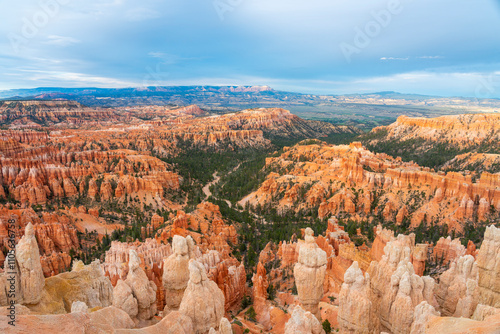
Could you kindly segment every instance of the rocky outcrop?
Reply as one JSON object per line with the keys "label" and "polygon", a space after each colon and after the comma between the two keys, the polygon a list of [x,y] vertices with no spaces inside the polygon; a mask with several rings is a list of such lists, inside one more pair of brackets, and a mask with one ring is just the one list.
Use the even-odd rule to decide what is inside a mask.
{"label": "rocky outcrop", "polygon": [[415,307],[414,314],[414,320],[412,324],[410,334],[422,334],[426,333],[426,327],[428,322],[434,317],[440,316],[440,313],[435,310],[433,306],[429,305],[426,301],[423,301]]}
{"label": "rocky outcrop", "polygon": [[[177,286],[189,276],[181,275],[182,271],[175,266],[181,265],[185,256],[181,250],[181,257],[174,254],[170,244],[164,244],[153,239],[146,239],[146,242],[124,243],[116,241],[112,242],[110,250],[106,252],[105,262],[103,266],[112,283],[116,284],[119,279],[125,280],[128,273],[128,261],[130,248],[136,250],[143,262],[143,267],[149,279],[157,285],[157,305],[159,310],[165,309],[165,315],[169,312],[170,307],[174,307],[181,300],[172,298],[172,293],[182,300],[182,292],[172,290],[169,283],[165,287],[163,282],[176,282]],[[234,259],[226,254],[222,254],[215,250],[206,249],[202,251],[194,242],[190,235],[185,238],[177,235],[172,240],[180,238],[188,241],[188,258],[194,258],[205,266],[208,277],[216,283],[225,295],[226,310],[238,304],[246,293],[246,274],[244,266]],[[170,292],[170,300],[164,297]],[[167,303],[175,304],[168,307]],[[205,243],[200,246],[205,248]],[[166,271],[167,267],[172,269]]]}
{"label": "rocky outcrop", "polygon": [[482,304],[500,308],[500,229],[492,225],[492,226],[486,228],[484,239],[478,254],[476,264],[477,264],[479,279],[478,278],[479,298],[479,302]]}
{"label": "rocky outcrop", "polygon": [[449,142],[467,147],[479,143],[487,139],[500,140],[500,130],[498,126],[500,120],[500,116],[495,114],[465,114],[461,115],[453,115],[434,118],[411,117],[403,116],[398,117],[397,121],[386,128],[388,132],[386,138],[392,140],[406,140],[418,138],[437,141]]}
{"label": "rocky outcrop", "polygon": [[426,244],[416,244],[412,251],[411,261],[413,265],[415,272],[418,276],[423,276],[425,270],[426,260],[427,262],[428,245]]}
{"label": "rocky outcrop", "polygon": [[132,319],[136,319],[138,314],[138,304],[137,300],[134,296],[133,292],[129,285],[124,281],[120,279],[117,283],[113,290],[113,298],[112,305],[126,312]]}
{"label": "rocky outcrop", "polygon": [[424,333],[461,334],[477,333],[486,334],[497,334],[500,327],[500,314],[496,314],[486,318],[482,321],[477,321],[466,318],[442,317],[431,317],[426,325]]}
{"label": "rocky outcrop", "polygon": [[218,331],[213,328],[210,329],[209,334],[233,334],[232,328],[230,322],[227,320],[228,319],[223,317],[219,325],[219,329]]}
{"label": "rocky outcrop", "polygon": [[73,313],[78,312],[89,313],[89,310],[87,305],[83,302],[78,301],[74,301],[71,306],[71,313]]}
{"label": "rocky outcrop", "polygon": [[297,305],[294,309],[291,317],[286,324],[284,334],[325,334],[322,325],[314,315],[308,311],[304,311],[301,307]]}
{"label": "rocky outcrop", "polygon": [[41,294],[41,298],[39,303],[35,305],[29,305],[30,309],[41,314],[70,313],[73,302],[78,301],[84,302],[90,308],[111,306],[113,297],[113,289],[111,283],[107,277],[106,278],[98,260],[96,260],[86,267],[81,261],[75,261],[71,271],[54,276],[45,279],[45,286]]}
{"label": "rocky outcrop", "polygon": [[194,329],[192,320],[187,316],[177,311],[174,311],[170,313],[158,323],[151,326],[138,329],[118,329],[114,332],[117,334],[160,334],[158,333],[167,334],[190,334],[194,333]]}
{"label": "rocky outcrop", "polygon": [[[129,262],[129,271],[126,279],[124,283],[128,285],[132,294],[133,298],[137,300],[137,319],[142,320],[147,320],[152,318],[157,312],[156,297],[156,292],[157,288],[155,284],[149,280],[144,271],[140,266],[141,262],[139,257],[136,251],[130,249]],[[123,292],[129,292],[122,285],[123,289],[122,291],[125,298],[125,300],[116,300],[124,306],[128,306],[133,309],[134,303],[130,301],[130,296]],[[114,294],[113,298],[118,297],[118,295]],[[127,307],[127,311],[131,310]]]}
{"label": "rocky outcrop", "polygon": [[339,300],[338,321],[341,332],[346,333],[354,333],[358,334],[365,333],[379,333],[379,321],[375,312],[377,311],[370,299],[371,292],[370,289],[370,278],[367,273],[365,278],[357,263],[355,260],[350,268],[346,271],[343,284],[339,296]]}
{"label": "rocky outcrop", "polygon": [[184,314],[192,319],[195,334],[205,334],[212,328],[218,328],[220,321],[224,314],[224,295],[214,282],[208,279],[204,266],[194,260],[189,260],[189,266],[190,278],[179,309],[180,313]]}
{"label": "rocky outcrop", "polygon": [[416,306],[425,300],[431,305],[437,305],[432,292],[434,289],[434,280],[430,277],[421,277],[415,274],[414,266],[410,261],[411,247],[414,242],[414,236],[405,236],[399,235],[397,239],[388,242],[384,249],[384,254],[380,262],[372,262],[368,270],[371,279],[370,284],[372,296],[371,299],[377,313],[381,326],[381,330],[387,329],[393,333],[409,333],[414,319],[414,310]]}
{"label": "rocky outcrop", "polygon": [[33,226],[30,222],[26,227],[25,234],[16,246],[16,259],[20,277],[20,292],[22,295],[22,301],[26,304],[37,304],[40,300],[42,291],[45,285],[45,281],[40,260],[40,255],[34,231]]}
{"label": "rocky outcrop", "polygon": [[32,304],[39,303],[45,282],[41,265],[39,251],[32,224],[28,223],[25,229],[25,233],[16,246],[15,251],[12,250],[6,254],[4,265],[5,272],[0,272],[0,306],[8,305],[13,301],[17,303]]}
{"label": "rocky outcrop", "polygon": [[66,271],[71,268],[71,258],[69,254],[65,253],[53,253],[49,255],[50,256],[45,255],[40,258],[43,273],[45,277],[53,276]]}
{"label": "rocky outcrop", "polygon": [[268,295],[267,290],[269,286],[266,270],[263,264],[259,261],[257,265],[256,273],[253,274],[252,281],[253,285],[252,289],[253,305],[256,312],[256,317],[257,321],[267,327],[270,325],[270,321],[269,306],[267,303],[267,299]]}
{"label": "rocky outcrop", "polygon": [[64,220],[58,217],[48,217],[47,214],[44,218],[45,223],[35,225],[34,228],[36,236],[39,241],[42,254],[50,256],[53,252],[61,252],[68,253],[72,249],[76,252],[80,247],[77,235],[77,230],[69,224],[69,220],[65,219],[64,222],[46,222],[49,221],[58,219]]}
{"label": "rocky outcrop", "polygon": [[190,258],[193,257],[194,251],[194,242],[190,236],[186,238],[176,235],[174,235],[172,242],[173,254],[164,260],[162,281],[165,292],[165,304],[164,317],[168,312],[170,310],[177,310],[179,307],[189,280],[189,276],[190,276],[188,267]]}
{"label": "rocky outcrop", "polygon": [[[457,306],[459,300],[467,296],[471,297],[477,293],[478,270],[474,259],[470,254],[459,258],[452,262],[449,269],[440,276],[440,281],[435,290],[435,295],[440,307],[440,312],[446,316],[451,316],[457,311],[460,313],[467,310],[457,310]],[[477,304],[477,295],[475,298]],[[467,316],[472,316],[472,313]],[[463,300],[462,304],[466,302]]]}
{"label": "rocky outcrop", "polygon": [[130,250],[135,250],[144,263],[144,267],[148,274],[151,270],[151,278],[153,281],[155,276],[161,278],[161,272],[160,268],[164,259],[169,257],[172,253],[172,248],[170,244],[162,244],[153,239],[146,239],[144,242],[124,243],[117,241],[113,241],[109,250],[106,252],[103,267],[106,273],[114,284],[120,279],[125,280],[129,271],[129,260]]}
{"label": "rocky outcrop", "polygon": [[466,255],[466,249],[461,243],[459,238],[452,240],[451,237],[443,238],[443,237],[438,240],[433,250],[432,260],[437,263],[443,264],[444,265],[448,264],[461,256]]}
{"label": "rocky outcrop", "polygon": [[478,304],[474,313],[472,317],[473,320],[482,321],[486,318],[492,315],[499,314],[500,314],[500,309],[486,305],[480,304]]}
{"label": "rocky outcrop", "polygon": [[[22,333],[33,333],[35,328],[37,333],[49,334],[61,332],[62,328],[66,333],[80,333],[84,334],[107,333],[113,333],[118,332],[122,329],[133,328],[133,323],[126,313],[114,307],[107,307],[90,313],[84,312],[77,312],[65,314],[58,314],[40,315],[30,314],[18,315],[16,321],[15,332]],[[12,332],[12,327],[4,316],[0,316],[0,332],[8,333]]]}
{"label": "rocky outcrop", "polygon": [[300,246],[298,261],[294,268],[294,276],[300,301],[306,310],[310,312],[320,319],[318,307],[319,302],[323,295],[323,285],[325,280],[327,259],[325,251],[319,248],[314,239],[314,233],[311,228],[306,228],[305,233],[305,243]]}

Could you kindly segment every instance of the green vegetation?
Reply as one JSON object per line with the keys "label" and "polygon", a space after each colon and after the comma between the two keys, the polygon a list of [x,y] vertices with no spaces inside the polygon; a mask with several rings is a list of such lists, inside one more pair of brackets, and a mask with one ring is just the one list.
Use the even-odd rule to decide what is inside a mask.
{"label": "green vegetation", "polygon": [[324,322],[323,320],[322,326],[326,334],[332,333],[331,332],[332,330],[330,322],[329,322],[327,318]]}
{"label": "green vegetation", "polygon": [[246,161],[242,162],[236,170],[229,174],[227,173],[221,177],[221,179],[213,191],[215,196],[230,200],[234,204],[239,200],[259,187],[265,179],[268,173],[264,170],[266,154],[265,153],[257,154],[257,153],[252,156],[248,156]]}
{"label": "green vegetation", "polygon": [[245,316],[246,314],[248,320],[255,322],[256,322],[256,317],[257,315],[255,309],[254,310],[253,306],[250,306],[248,310],[245,312]]}
{"label": "green vegetation", "polygon": [[[356,139],[359,140],[371,151],[378,153],[385,153],[394,157],[401,157],[403,161],[413,161],[420,165],[432,168],[437,169],[456,156],[462,154],[470,152],[485,153],[500,154],[500,146],[496,141],[486,140],[480,143],[464,148],[459,148],[456,144],[445,141],[430,141],[422,138],[418,138],[400,141],[401,140],[387,140],[387,129],[381,129],[377,131],[364,134]],[[477,165],[476,168],[480,169],[481,165]]]}

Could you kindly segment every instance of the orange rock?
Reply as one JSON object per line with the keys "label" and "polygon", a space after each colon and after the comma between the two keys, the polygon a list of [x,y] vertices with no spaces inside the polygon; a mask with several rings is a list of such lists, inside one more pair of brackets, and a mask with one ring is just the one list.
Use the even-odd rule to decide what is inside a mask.
{"label": "orange rock", "polygon": [[92,208],[88,210],[88,213],[93,216],[95,217],[99,217],[99,209],[95,208]]}

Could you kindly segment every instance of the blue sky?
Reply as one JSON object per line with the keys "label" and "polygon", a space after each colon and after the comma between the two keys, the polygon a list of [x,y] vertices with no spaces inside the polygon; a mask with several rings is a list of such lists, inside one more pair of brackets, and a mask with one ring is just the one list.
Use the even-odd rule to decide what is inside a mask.
{"label": "blue sky", "polygon": [[268,85],[276,89],[319,94],[363,93],[390,90],[401,92],[450,96],[500,97],[500,0],[188,0],[26,0],[15,2],[0,0],[0,89],[25,88],[48,86],[77,87],[132,87],[156,85]]}

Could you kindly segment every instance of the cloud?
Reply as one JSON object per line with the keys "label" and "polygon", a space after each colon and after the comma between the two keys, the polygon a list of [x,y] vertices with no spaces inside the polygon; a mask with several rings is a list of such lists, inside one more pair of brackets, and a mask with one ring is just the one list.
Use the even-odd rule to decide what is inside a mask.
{"label": "cloud", "polygon": [[[190,83],[221,84],[267,84],[282,90],[326,93],[391,90],[403,89],[417,93],[427,93],[435,88],[435,94],[470,94],[474,89],[467,76],[451,77],[445,73],[488,72],[500,71],[500,34],[485,34],[500,29],[500,13],[495,3],[488,0],[469,1],[461,0],[459,5],[453,6],[451,1],[405,1],[404,10],[375,36],[365,37],[366,46],[353,56],[353,63],[347,64],[338,46],[343,41],[363,40],[356,31],[357,27],[363,30],[374,19],[371,13],[383,13],[387,8],[387,0],[360,0],[356,2],[324,0],[242,0],[221,0],[232,8],[225,13],[225,20],[221,22],[211,0],[165,1],[97,0],[71,1],[59,9],[45,26],[36,26],[36,37],[24,39],[25,26],[35,24],[33,17],[45,13],[38,0],[27,0],[23,2],[9,2],[8,11],[0,12],[0,37],[13,33],[22,37],[23,52],[15,53],[9,38],[0,39],[0,73],[19,73],[0,84],[12,87],[54,85],[59,86],[98,85],[95,80],[102,78],[103,85],[136,83],[140,86],[145,76],[165,78],[166,84]],[[46,73],[33,73],[19,72],[19,69],[43,69]],[[422,73],[435,72],[433,78],[417,77],[415,73]],[[445,72],[439,87],[432,82]],[[400,73],[413,73],[406,76],[392,77]],[[369,81],[370,78],[385,78],[380,81]]]}
{"label": "cloud", "polygon": [[130,21],[137,22],[154,19],[161,17],[161,13],[158,11],[146,8],[140,7],[139,8],[135,8],[133,9],[127,10],[125,14],[125,18]]}
{"label": "cloud", "polygon": [[409,60],[409,57],[402,58],[394,57],[381,57],[380,60],[401,60],[406,61],[404,60]]}
{"label": "cloud", "polygon": [[420,56],[417,58],[424,59],[441,59],[445,57],[441,56]]}
{"label": "cloud", "polygon": [[47,37],[47,41],[44,42],[44,44],[59,46],[64,47],[79,43],[81,42],[80,40],[70,37],[61,36],[57,35],[50,35],[48,36]]}
{"label": "cloud", "polygon": [[161,52],[149,52],[148,55],[154,58],[163,58],[167,55],[165,53]]}
{"label": "cloud", "polygon": [[32,73],[32,75],[27,77],[28,80],[37,82],[50,83],[58,83],[70,87],[86,87],[90,86],[97,87],[130,87],[137,86],[137,83],[131,82],[109,77],[97,76],[81,73],[58,71],[28,70],[19,70],[28,73]]}

